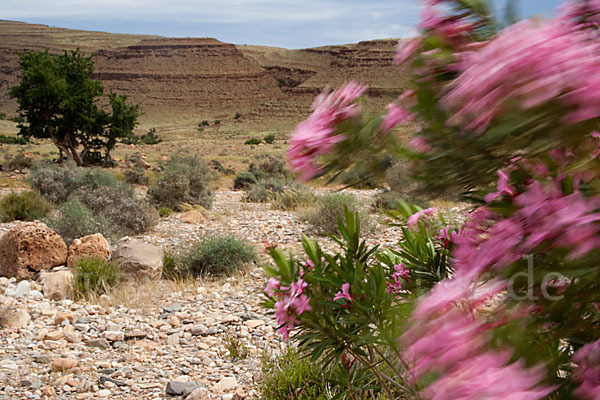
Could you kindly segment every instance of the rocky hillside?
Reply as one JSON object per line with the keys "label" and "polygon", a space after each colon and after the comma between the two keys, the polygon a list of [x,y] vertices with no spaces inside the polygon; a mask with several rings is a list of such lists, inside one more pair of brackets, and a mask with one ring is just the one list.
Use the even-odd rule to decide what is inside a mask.
{"label": "rocky hillside", "polygon": [[15,114],[16,102],[8,96],[8,89],[18,82],[18,51],[48,49],[55,54],[65,49],[80,48],[85,54],[95,54],[96,75],[107,87],[126,94],[142,105],[144,112],[143,121],[151,123],[167,122],[172,124],[186,120],[226,117],[240,112],[247,116],[246,122],[262,124],[276,121],[293,125],[305,115],[314,96],[326,86],[337,86],[345,81],[353,80],[370,85],[369,95],[376,99],[375,103],[381,104],[393,98],[405,85],[402,71],[391,66],[396,40],[371,41],[348,45],[296,50],[259,46],[237,46],[208,38],[193,38],[177,39],[154,36],[115,34],[64,29],[9,21],[0,21],[0,112],[11,116]]}

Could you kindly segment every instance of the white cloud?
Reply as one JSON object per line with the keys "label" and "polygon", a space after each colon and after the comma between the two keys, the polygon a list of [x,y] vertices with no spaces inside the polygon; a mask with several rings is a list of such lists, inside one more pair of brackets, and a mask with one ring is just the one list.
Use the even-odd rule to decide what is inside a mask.
{"label": "white cloud", "polygon": [[265,41],[296,47],[322,44],[347,43],[377,38],[411,36],[413,32],[410,27],[418,22],[419,0],[303,0],[299,1],[279,0],[59,0],[1,0],[3,4],[0,13],[0,19],[28,21],[66,27],[136,33],[141,32],[172,36],[212,36],[239,43],[254,43],[269,44]]}

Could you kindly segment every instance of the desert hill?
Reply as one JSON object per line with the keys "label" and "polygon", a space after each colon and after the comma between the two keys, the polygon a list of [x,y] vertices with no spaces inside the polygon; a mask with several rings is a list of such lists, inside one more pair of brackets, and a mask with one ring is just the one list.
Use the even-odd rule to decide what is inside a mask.
{"label": "desert hill", "polygon": [[403,72],[391,64],[397,40],[366,41],[355,44],[295,50],[261,46],[233,45],[209,38],[171,38],[74,30],[10,21],[0,21],[0,112],[12,117],[16,110],[16,102],[8,96],[8,89],[18,82],[18,51],[49,49],[53,53],[78,48],[86,54],[94,54],[96,65],[95,77],[102,80],[106,87],[128,95],[134,101],[141,104],[144,111],[142,121],[155,124],[163,122],[175,124],[179,121],[190,121],[208,118],[227,118],[237,112],[243,113],[246,123],[263,125],[276,122],[278,126],[292,126],[305,115],[314,96],[327,86],[335,87],[348,80],[355,80],[370,86],[369,94],[379,106],[398,94],[406,85]]}

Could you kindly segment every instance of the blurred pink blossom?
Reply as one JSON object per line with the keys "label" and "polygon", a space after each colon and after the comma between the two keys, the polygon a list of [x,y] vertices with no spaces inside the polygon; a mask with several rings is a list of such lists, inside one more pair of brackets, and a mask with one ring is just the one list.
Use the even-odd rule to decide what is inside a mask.
{"label": "blurred pink blossom", "polygon": [[381,129],[384,134],[386,134],[395,126],[400,123],[405,123],[409,122],[413,120],[413,115],[407,110],[396,102],[391,102],[386,107],[386,113],[383,118],[381,125]]}
{"label": "blurred pink blossom", "polygon": [[409,217],[407,223],[408,227],[412,227],[416,226],[421,218],[432,215],[438,211],[438,209],[434,207],[430,208],[428,208],[417,212]]}
{"label": "blurred pink blossom", "polygon": [[523,21],[502,31],[482,49],[462,54],[459,68],[462,72],[452,84],[449,92],[442,100],[442,104],[454,113],[449,122],[481,134],[498,114],[506,112],[516,99],[522,109],[529,109],[556,100],[569,110],[562,122],[566,125],[600,116],[600,60],[598,43],[588,40],[589,34],[574,30],[568,25],[556,20],[544,25],[530,21]]}
{"label": "blurred pink blossom", "polygon": [[573,362],[578,365],[574,372],[574,380],[580,384],[573,393],[579,398],[587,400],[596,400],[600,399],[600,340],[592,343],[588,343],[576,352],[573,357]]}
{"label": "blurred pink blossom", "polygon": [[300,172],[300,179],[305,182],[317,175],[320,171],[317,161],[317,157],[331,152],[339,142],[345,140],[345,136],[336,132],[336,125],[343,120],[354,117],[359,111],[359,107],[355,102],[365,91],[368,87],[349,82],[333,92],[325,91],[316,98],[312,106],[313,113],[305,120],[300,123],[292,133],[288,150],[288,158],[293,171]]}

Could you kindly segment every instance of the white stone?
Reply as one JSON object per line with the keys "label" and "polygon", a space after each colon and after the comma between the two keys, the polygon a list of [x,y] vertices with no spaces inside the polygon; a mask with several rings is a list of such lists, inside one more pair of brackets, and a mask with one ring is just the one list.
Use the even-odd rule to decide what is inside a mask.
{"label": "white stone", "polygon": [[17,298],[24,297],[28,295],[30,291],[30,284],[28,281],[24,280],[20,282],[19,283],[15,289],[6,289],[5,293],[8,297],[9,296]]}

